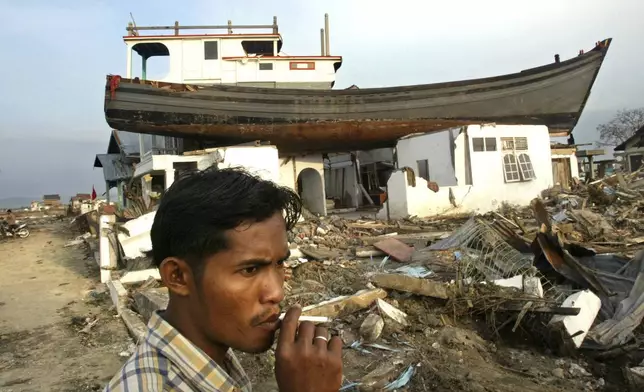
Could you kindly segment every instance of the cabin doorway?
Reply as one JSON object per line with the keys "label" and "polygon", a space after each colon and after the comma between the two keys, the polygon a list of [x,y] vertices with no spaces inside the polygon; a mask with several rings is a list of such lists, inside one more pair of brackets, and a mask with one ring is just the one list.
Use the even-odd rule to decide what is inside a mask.
{"label": "cabin doorway", "polygon": [[306,168],[299,173],[297,180],[297,190],[304,206],[306,208],[312,213],[322,215],[326,215],[325,202],[325,196],[322,178],[318,171],[310,168]]}
{"label": "cabin doorway", "polygon": [[133,56],[132,61],[133,70],[130,70],[132,78],[138,77],[142,80],[153,80],[158,81],[163,80],[170,75],[170,53],[168,47],[162,43],[158,42],[147,42],[145,43],[139,43],[133,46],[132,50],[139,54],[139,56]]}
{"label": "cabin doorway", "polygon": [[212,82],[219,82],[221,79],[221,61],[220,40],[203,40],[202,78]]}

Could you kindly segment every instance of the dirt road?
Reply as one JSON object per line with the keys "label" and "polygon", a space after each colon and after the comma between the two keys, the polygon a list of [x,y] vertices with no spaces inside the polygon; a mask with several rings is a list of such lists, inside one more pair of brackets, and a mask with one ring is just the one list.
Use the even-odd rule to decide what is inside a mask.
{"label": "dirt road", "polygon": [[[85,249],[79,246],[65,248],[64,244],[75,235],[66,228],[66,223],[55,223],[35,232],[28,239],[17,239],[0,242],[0,391],[99,391],[119,368],[124,360],[131,341],[120,319],[111,307],[109,295],[98,281],[98,268],[93,259],[87,259]],[[98,321],[86,332],[81,330],[97,317]]]}

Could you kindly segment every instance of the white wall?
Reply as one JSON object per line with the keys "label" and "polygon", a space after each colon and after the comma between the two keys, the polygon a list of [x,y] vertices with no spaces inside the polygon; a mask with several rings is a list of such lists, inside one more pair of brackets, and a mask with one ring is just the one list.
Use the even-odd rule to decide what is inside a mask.
{"label": "white wall", "polygon": [[[291,157],[283,157],[279,159],[279,183],[294,190],[298,190],[304,201],[305,194],[307,198],[306,202],[313,204],[306,207],[312,212],[317,213],[322,215],[326,215],[326,197],[324,187],[324,167],[322,154],[312,154],[308,155]],[[305,180],[302,191],[297,189],[297,179],[304,169],[312,169],[316,171],[319,176],[319,181],[309,182]],[[310,187],[312,183],[314,189],[318,189],[315,196],[309,193],[302,193],[305,189]],[[304,177],[311,180],[311,176]]]}
{"label": "white wall", "polygon": [[190,156],[168,155],[150,155],[135,167],[134,177],[141,177],[143,196],[145,200],[149,202],[150,185],[143,179],[143,175],[155,172],[165,172],[165,189],[169,188],[174,181],[175,175],[174,163],[181,162],[197,162],[197,170],[203,170],[215,164],[220,168],[237,167],[242,167],[251,173],[255,174],[264,179],[279,183],[280,177],[278,151],[275,146],[241,146],[220,148],[206,155]]}
{"label": "white wall", "polygon": [[231,147],[218,149],[219,153],[224,161],[217,166],[221,168],[234,167],[243,167],[248,171],[264,179],[279,183],[280,177],[278,149],[274,146],[245,146],[243,147]]}
{"label": "white wall", "polygon": [[440,186],[452,186],[457,185],[457,181],[453,162],[454,146],[455,140],[458,136],[460,128],[443,131],[399,140],[397,145],[398,149],[398,167],[412,167],[417,177],[419,173],[417,161],[426,159],[428,160],[430,181],[436,182]]}
{"label": "white wall", "polygon": [[[399,218],[414,215],[421,217],[447,213],[474,212],[484,213],[499,208],[503,202],[521,205],[526,205],[544,189],[551,187],[553,183],[549,133],[546,126],[496,126],[492,125],[482,126],[467,126],[466,132],[471,142],[466,142],[466,134],[462,133],[455,139],[455,170],[458,185],[449,187],[441,187],[440,191],[435,193],[428,189],[426,181],[416,177],[416,187],[410,187],[403,172],[395,172],[388,182],[389,192],[389,213],[391,218]],[[506,183],[503,174],[503,155],[500,137],[526,137],[528,141],[528,151],[536,177],[530,181],[511,183]],[[403,166],[399,160],[416,153],[415,158],[423,158],[417,153],[425,148],[427,159],[434,152],[426,147],[427,135],[410,138],[416,142],[398,143],[399,168]],[[473,137],[497,137],[497,151],[474,152],[471,141]],[[465,173],[468,169],[466,157],[468,152],[471,160],[472,185],[467,185]],[[387,205],[379,213],[379,218],[386,218]],[[453,197],[455,208],[450,201],[450,190]],[[414,150],[409,152],[409,146],[413,146]]]}

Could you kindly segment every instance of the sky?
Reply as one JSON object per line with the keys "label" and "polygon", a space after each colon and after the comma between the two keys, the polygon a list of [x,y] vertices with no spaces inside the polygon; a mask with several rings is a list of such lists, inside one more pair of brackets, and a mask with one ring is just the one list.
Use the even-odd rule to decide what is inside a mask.
{"label": "sky", "polygon": [[[3,78],[0,99],[0,198],[17,197],[41,198],[46,193],[72,194],[90,192],[94,185],[99,195],[105,188],[101,169],[93,169],[94,154],[106,152],[110,131],[103,114],[103,98],[106,74],[125,74],[126,50],[122,38],[131,13],[138,25],[172,25],[176,19],[183,25],[224,24],[229,19],[238,24],[270,24],[276,15],[284,41],[283,51],[292,55],[318,55],[320,50],[319,29],[324,26],[324,13],[330,14],[330,52],[345,57],[337,76],[336,88],[344,88],[354,84],[364,88],[440,82],[506,74],[552,62],[556,52],[563,60],[576,56],[580,49],[591,50],[595,42],[610,37],[614,40],[575,133],[576,143],[593,142],[597,139],[596,125],[608,121],[618,109],[644,107],[644,72],[638,69],[644,61],[640,37],[644,36],[644,24],[640,23],[644,2],[636,0],[461,0],[439,1],[417,0],[336,0],[314,1],[290,0],[181,0],[0,0],[2,13],[0,74]],[[163,64],[151,64],[150,77],[163,72]]]}

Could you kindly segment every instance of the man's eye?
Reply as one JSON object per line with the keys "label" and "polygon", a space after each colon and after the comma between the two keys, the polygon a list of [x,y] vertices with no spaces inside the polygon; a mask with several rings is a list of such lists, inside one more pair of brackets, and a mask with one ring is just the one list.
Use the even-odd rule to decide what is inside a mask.
{"label": "man's eye", "polygon": [[285,260],[281,260],[277,262],[277,265],[280,266],[284,266]]}
{"label": "man's eye", "polygon": [[254,266],[253,267],[249,267],[242,270],[242,274],[247,276],[255,274],[259,269],[258,267]]}

